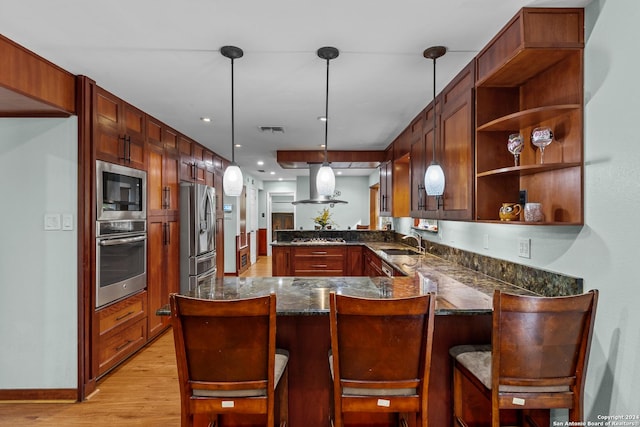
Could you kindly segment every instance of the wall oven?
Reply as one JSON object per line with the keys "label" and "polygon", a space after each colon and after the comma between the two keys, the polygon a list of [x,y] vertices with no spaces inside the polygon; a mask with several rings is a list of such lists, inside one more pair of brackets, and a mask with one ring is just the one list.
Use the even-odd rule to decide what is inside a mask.
{"label": "wall oven", "polygon": [[98,160],[96,164],[96,217],[98,221],[146,219],[146,172],[141,170],[105,162]]}
{"label": "wall oven", "polygon": [[117,221],[101,221],[97,223],[96,238],[96,309],[121,299],[146,288],[146,268],[147,254],[146,247],[147,243],[146,220],[121,220]]}

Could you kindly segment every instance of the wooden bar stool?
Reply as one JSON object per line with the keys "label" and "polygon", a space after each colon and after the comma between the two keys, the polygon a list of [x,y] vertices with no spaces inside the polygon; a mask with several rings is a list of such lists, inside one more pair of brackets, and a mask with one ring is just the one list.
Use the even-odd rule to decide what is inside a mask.
{"label": "wooden bar stool", "polygon": [[397,299],[368,299],[344,296],[331,292],[330,300],[331,353],[329,359],[330,370],[333,380],[333,421],[335,426],[343,427],[345,415],[351,413],[381,414],[400,413],[402,424],[427,426],[427,401],[434,321],[435,296],[431,294],[417,297]]}
{"label": "wooden bar stool", "polygon": [[512,295],[495,291],[493,301],[492,346],[455,346],[450,351],[453,361],[453,381],[454,419],[457,426],[489,425],[496,427],[501,425],[536,426],[538,417],[540,425],[549,425],[548,408],[569,408],[569,421],[583,422],[583,390],[599,291],[593,290],[581,295],[564,297],[536,297]]}
{"label": "wooden bar stool", "polygon": [[[233,414],[263,414],[268,427],[274,426],[277,417],[280,425],[287,425],[287,372],[288,352],[276,349],[276,294],[251,299],[214,301],[193,298],[172,294],[170,299],[181,399],[181,427],[192,427],[195,414],[207,414],[212,425],[218,424],[218,416]],[[280,413],[276,414],[276,393]]]}

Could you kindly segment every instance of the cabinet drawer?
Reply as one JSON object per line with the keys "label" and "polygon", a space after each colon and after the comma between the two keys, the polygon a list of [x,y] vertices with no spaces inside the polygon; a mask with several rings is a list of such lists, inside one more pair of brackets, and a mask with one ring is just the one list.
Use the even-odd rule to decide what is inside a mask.
{"label": "cabinet drawer", "polygon": [[128,322],[141,317],[144,317],[145,313],[146,292],[142,292],[119,302],[107,307],[98,312],[99,324],[99,332],[102,335]]}
{"label": "cabinet drawer", "polygon": [[344,275],[344,257],[334,257],[330,258],[322,257],[295,257],[294,275],[316,275],[319,273],[325,273],[328,275]]}
{"label": "cabinet drawer", "polygon": [[333,256],[345,256],[345,246],[306,246],[304,247],[294,247],[294,256],[316,256],[320,257]]}
{"label": "cabinet drawer", "polygon": [[146,317],[142,318],[124,329],[115,329],[106,334],[102,335],[99,340],[99,360],[98,375],[101,375],[125,358],[140,348],[146,343],[147,333],[147,326]]}

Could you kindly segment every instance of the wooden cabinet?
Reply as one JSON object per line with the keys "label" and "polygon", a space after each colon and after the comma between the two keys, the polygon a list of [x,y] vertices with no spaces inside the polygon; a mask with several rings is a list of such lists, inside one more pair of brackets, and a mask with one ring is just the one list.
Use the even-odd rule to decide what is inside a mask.
{"label": "wooden cabinet", "polygon": [[200,145],[183,135],[180,135],[178,139],[178,143],[180,159],[180,179],[183,181],[205,183],[205,172],[206,170],[204,161],[205,157],[204,153],[205,149]]}
{"label": "wooden cabinet", "polygon": [[441,106],[436,152],[436,159],[442,166],[445,176],[445,187],[442,199],[442,205],[439,209],[438,218],[450,220],[473,220],[474,170],[474,88],[475,62],[472,61],[445,87],[439,97],[439,102]]}
{"label": "wooden cabinet", "polygon": [[147,206],[148,216],[179,214],[179,186],[180,158],[176,150],[177,140],[177,133],[151,118],[147,122]]}
{"label": "wooden cabinet", "polygon": [[329,246],[325,245],[317,246],[311,246],[292,247],[292,276],[344,276],[346,268],[346,246]]}
{"label": "wooden cabinet", "polygon": [[97,159],[141,169],[146,169],[145,162],[145,114],[102,88],[95,86],[95,104],[93,120],[95,131],[94,139],[95,155]]}
{"label": "wooden cabinet", "polygon": [[363,247],[360,245],[348,245],[347,248],[347,269],[345,275],[350,276],[362,276],[364,271],[363,254]]}
{"label": "wooden cabinet", "polygon": [[288,246],[272,246],[272,276],[291,276],[291,253],[292,247]]}
{"label": "wooden cabinet", "polygon": [[[543,8],[523,8],[477,56],[476,104],[476,221],[499,221],[499,207],[504,202],[520,202],[520,191],[525,191],[528,202],[541,202],[545,220],[534,224],[583,224],[583,68],[584,24],[583,9]],[[554,135],[553,141],[544,151],[544,164],[541,164],[539,151],[531,143],[532,129],[539,126],[550,126]],[[524,145],[518,166],[506,146],[510,133],[520,133],[524,138]]]}
{"label": "wooden cabinet", "polygon": [[147,208],[148,212],[147,227],[147,304],[149,311],[147,318],[147,333],[150,340],[168,327],[169,319],[155,314],[157,309],[169,303],[169,293],[179,292],[179,251],[180,247],[179,218],[179,187],[180,157],[178,153],[178,133],[149,116],[146,123],[147,137]]}
{"label": "wooden cabinet", "polygon": [[[410,215],[415,218],[458,220],[473,220],[474,170],[474,89],[475,63],[473,60],[450,82],[436,98],[435,108],[433,100],[422,113],[421,137],[418,136],[418,128],[413,133],[411,148],[411,188]],[[435,159],[442,167],[445,177],[445,188],[439,204],[436,196],[427,196],[424,185],[424,175],[428,166],[434,159],[434,113],[436,134]],[[418,122],[415,119],[411,126],[417,126]]]}
{"label": "wooden cabinet", "polygon": [[148,230],[148,238],[147,257],[148,261],[147,276],[147,290],[149,311],[148,316],[148,335],[151,339],[169,326],[169,319],[165,316],[156,316],[156,310],[169,303],[169,293],[179,292],[179,263],[180,241],[179,220],[177,216],[163,216],[149,217],[147,222]]}
{"label": "wooden cabinet", "polygon": [[382,262],[380,258],[371,250],[367,248],[363,248],[364,268],[364,275],[371,277],[383,276],[382,267]]}
{"label": "wooden cabinet", "polygon": [[98,330],[97,347],[97,355],[94,359],[95,366],[94,370],[99,377],[108,371],[120,362],[143,346],[147,341],[146,303],[147,293],[144,291],[95,312],[95,318]]}

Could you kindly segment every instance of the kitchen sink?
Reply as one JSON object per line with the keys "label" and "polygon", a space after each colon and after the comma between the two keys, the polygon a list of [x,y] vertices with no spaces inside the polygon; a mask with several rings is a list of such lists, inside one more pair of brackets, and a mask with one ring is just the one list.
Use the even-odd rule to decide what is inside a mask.
{"label": "kitchen sink", "polygon": [[386,249],[381,249],[384,253],[391,256],[398,255],[410,255],[417,256],[421,255],[420,253],[415,251],[416,250],[407,249],[390,248]]}

